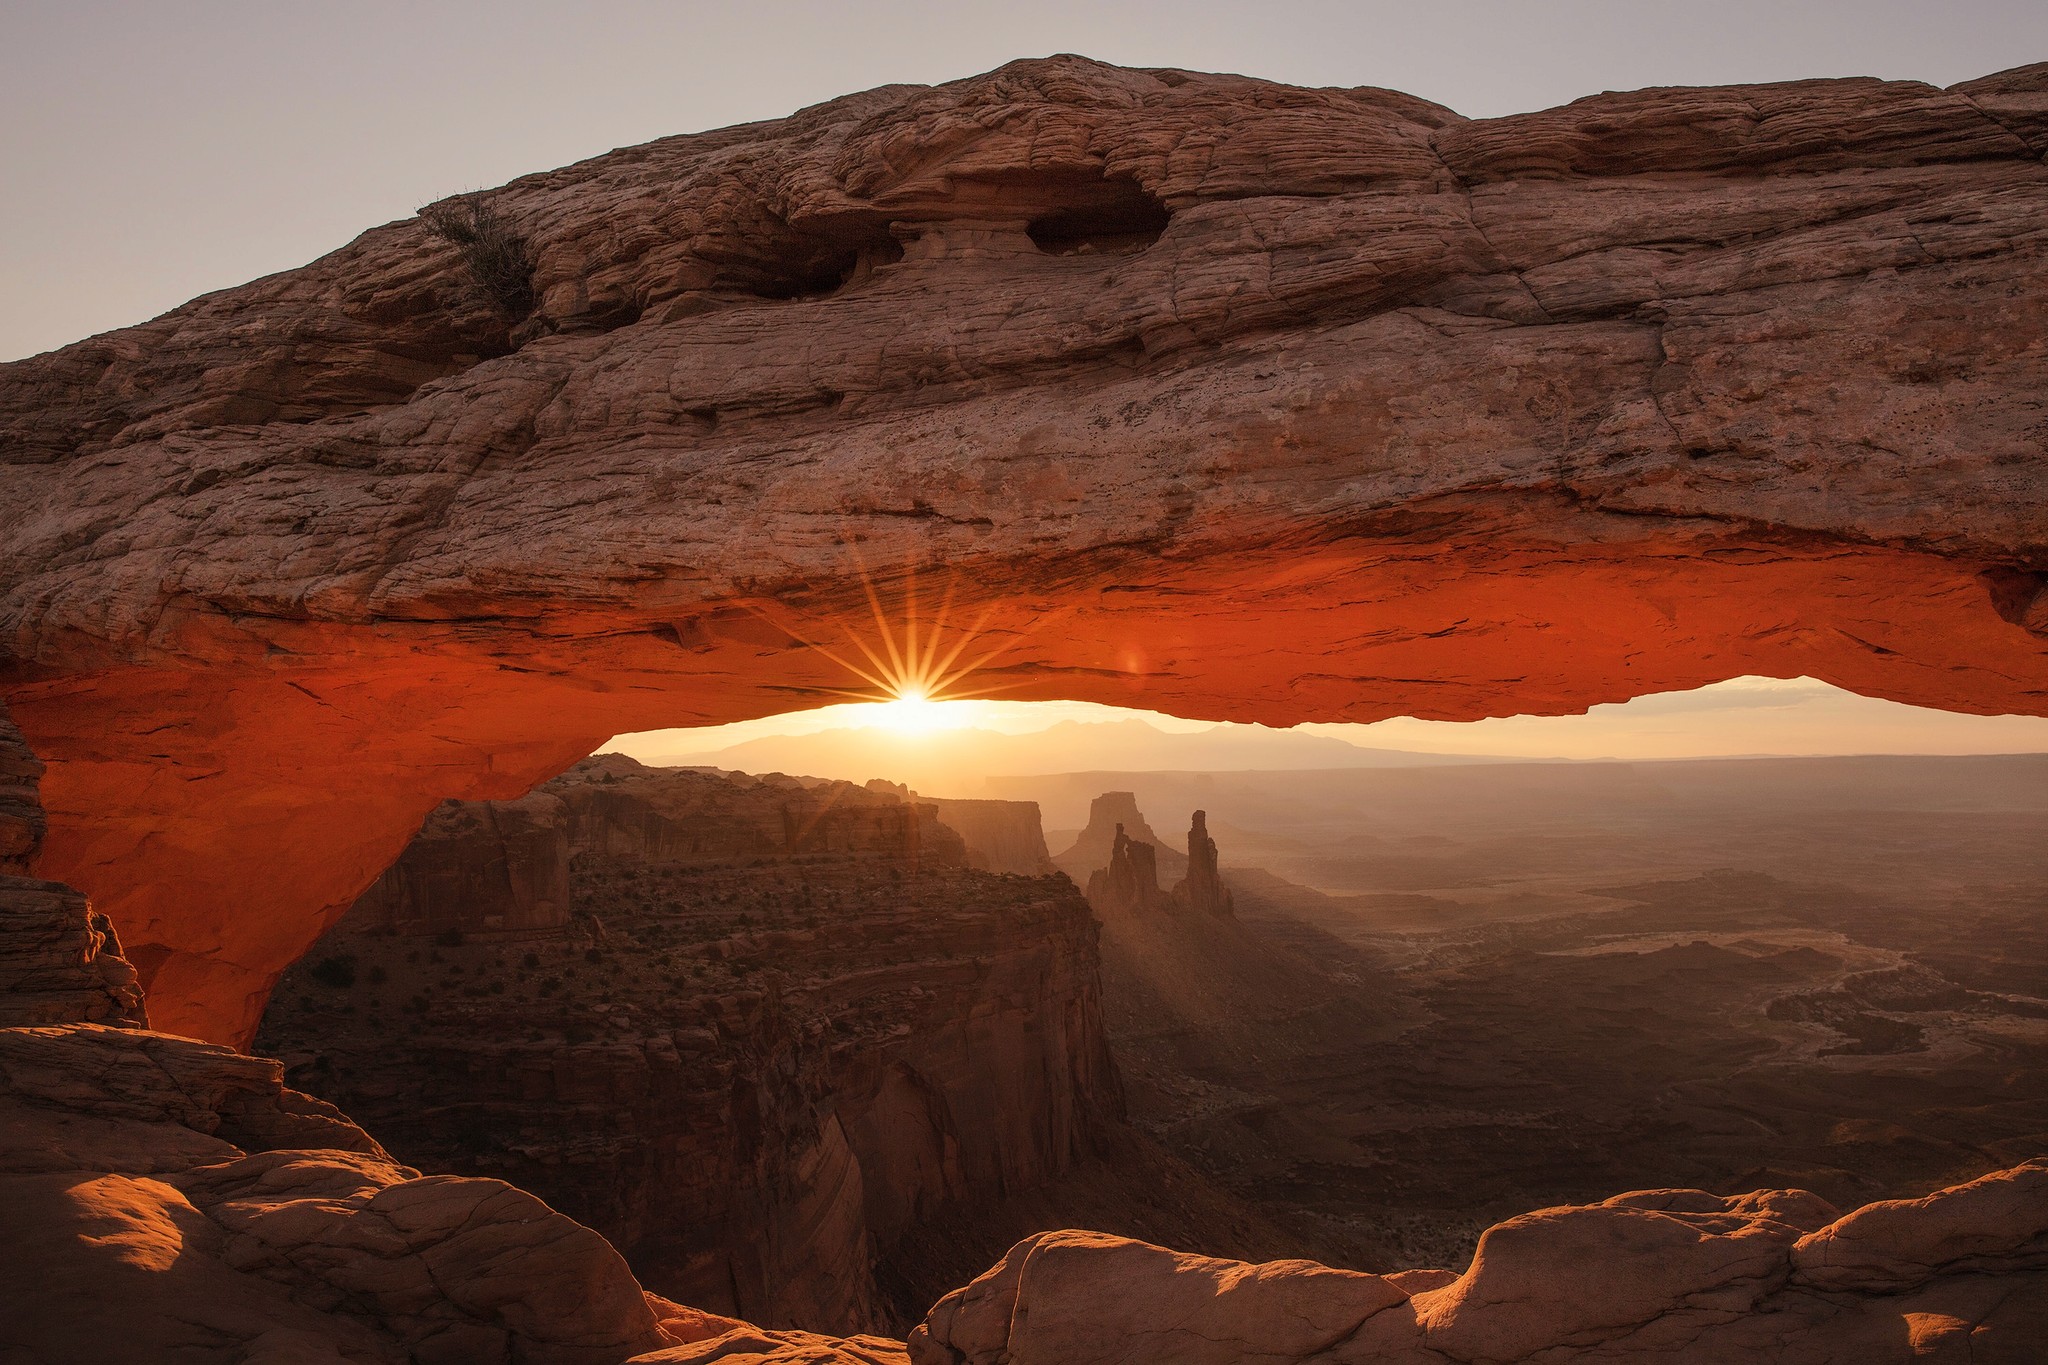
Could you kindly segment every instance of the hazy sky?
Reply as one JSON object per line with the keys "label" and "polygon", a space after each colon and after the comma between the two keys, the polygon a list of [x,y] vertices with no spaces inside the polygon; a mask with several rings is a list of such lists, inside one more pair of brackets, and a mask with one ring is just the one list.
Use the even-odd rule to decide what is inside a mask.
{"label": "hazy sky", "polygon": [[0,359],[17,358],[150,317],[200,293],[301,264],[433,199],[669,134],[777,116],[836,95],[891,82],[935,82],[974,74],[1016,57],[1073,51],[1120,63],[1237,71],[1300,84],[1393,85],[1480,117],[1552,105],[1604,89],[1865,74],[1948,83],[2048,57],[2048,4],[2041,0],[1662,3],[1658,0],[1142,3],[1125,0],[913,3],[393,2],[282,0],[0,0]]}
{"label": "hazy sky", "polygon": [[[1578,716],[1520,716],[1463,723],[1394,719],[1373,724],[1321,724],[1298,728],[1366,747],[1448,754],[1577,759],[1652,759],[1766,755],[2048,752],[2048,718],[1959,715],[1858,696],[1812,679],[1742,677],[1688,692],[1647,695],[1624,703],[1599,705]],[[669,730],[619,737],[604,747],[653,762],[703,759],[731,746],[774,736],[803,736],[829,729],[871,726],[899,731],[907,756],[944,743],[948,727],[969,727],[1009,734],[1037,733],[1065,721],[1102,722],[1139,718],[1163,730],[1190,735],[1218,727],[1153,713],[1074,702],[963,701],[908,707],[855,704],[696,730]],[[1084,770],[1103,765],[1082,737],[1070,755],[1035,752],[1028,772]]]}

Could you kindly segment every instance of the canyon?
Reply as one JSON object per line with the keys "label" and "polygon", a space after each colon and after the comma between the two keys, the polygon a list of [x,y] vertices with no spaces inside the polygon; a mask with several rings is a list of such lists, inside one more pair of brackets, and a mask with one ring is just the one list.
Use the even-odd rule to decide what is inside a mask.
{"label": "canyon", "polygon": [[[288,974],[265,1017],[255,1049],[282,1060],[286,1079],[364,1122],[408,1166],[509,1181],[606,1236],[650,1290],[701,1309],[783,1329],[905,1331],[938,1298],[1050,1219],[1175,1238],[1217,1251],[1281,1253],[1288,1239],[1147,1143],[1123,1122],[1122,1091],[1103,1036],[1095,921],[1066,879],[970,867],[1045,846],[1029,803],[912,801],[899,787],[644,767],[618,754],[592,758],[516,801],[442,806],[391,869]],[[962,813],[989,845],[969,845],[939,818]],[[550,923],[529,912],[536,902],[557,907]]]}
{"label": "canyon", "polygon": [[[1198,807],[1187,842],[1208,867],[1230,860],[1229,915],[1186,890],[1206,877],[1160,838],[1133,790],[1101,792],[1059,863],[1087,882],[1099,926],[1101,989],[1050,1003],[1084,1012],[1117,1095],[1097,1108],[1082,1172],[958,1184],[932,1200],[913,1169],[877,1156],[921,1145],[900,1131],[853,1153],[868,1202],[925,1202],[910,1234],[841,1243],[830,1259],[895,1287],[888,1314],[864,1316],[816,1292],[817,1277],[781,1267],[782,1300],[728,1298],[729,1270],[688,1285],[630,1228],[662,1224],[774,1247],[810,1188],[784,1181],[788,1206],[713,1218],[702,1193],[672,1177],[645,1187],[633,1146],[586,1141],[573,1177],[537,1134],[604,1127],[607,1108],[565,1120],[561,1097],[501,1083],[503,1039],[552,1008],[619,999],[621,971],[551,973],[562,994],[540,1000],[498,953],[503,1005],[475,1028],[425,1004],[438,991],[487,992],[458,974],[424,984],[417,1024],[337,1026],[320,954],[362,950],[350,914],[292,974],[259,1042],[290,1060],[293,1081],[369,1121],[407,1160],[436,1169],[500,1172],[609,1234],[654,1291],[781,1328],[902,1331],[980,1263],[930,1262],[920,1247],[1068,1224],[1233,1259],[1294,1258],[1398,1276],[1469,1264],[1486,1229],[1531,1207],[1572,1205],[1655,1183],[1726,1201],[1775,1184],[1846,1209],[1982,1178],[2036,1156],[2048,1105],[2039,886],[2048,875],[2045,760],[2024,758],[1497,766],[1446,771],[1128,774],[1168,806],[1202,798],[1229,812],[1231,845],[1220,849]],[[694,793],[669,807],[714,830],[745,791],[785,803],[917,799],[900,785],[650,770],[609,755],[537,793],[614,792],[600,772]],[[674,914],[714,897],[735,873],[670,837],[634,840],[607,872]],[[899,903],[934,917],[930,893],[889,881],[819,903],[834,962]],[[996,1052],[981,1104],[995,1125],[1035,1122],[1034,1100]],[[810,886],[835,884],[819,862],[779,859],[760,899],[811,912]],[[722,1030],[709,1055],[736,1078],[772,1070],[771,1050]],[[941,955],[900,932],[868,948],[905,974],[943,970]],[[1406,888],[1351,896],[1315,890],[1243,863],[1248,848],[1296,875]],[[581,1056],[557,1028],[527,1029],[521,1048],[529,1071]],[[1035,803],[989,801],[1000,839],[1038,845]],[[760,1166],[803,1150],[788,1125],[742,1124]],[[1164,1175],[1180,1187],[1172,1236],[1138,1196]],[[433,1091],[477,1136],[467,1148],[444,1113],[418,1118],[411,1095]],[[978,898],[999,921],[1033,929],[990,883]],[[777,953],[792,979],[818,971],[817,955]],[[997,1206],[1030,1185],[1029,1218],[1013,1223]],[[944,1035],[952,1005],[914,1021],[919,1036]],[[1065,778],[1005,780],[1056,801]],[[405,858],[448,841],[439,813]],[[424,950],[450,972],[475,944]],[[1184,872],[1173,895],[1158,888],[1160,862]],[[578,849],[612,842],[585,817]],[[439,1061],[456,1042],[488,1063]],[[757,824],[791,830],[806,821],[769,812]],[[1178,1164],[1132,1159],[1149,1142]],[[506,1164],[506,1147],[556,1164]],[[609,818],[640,823],[616,797]],[[1942,896],[1931,919],[1913,897]]]}
{"label": "canyon", "polygon": [[[771,121],[631,147],[372,230],[325,258],[0,371],[0,793],[0,1164],[5,1346],[37,1358],[103,1359],[108,1336],[161,1360],[997,1362],[1675,1360],[2035,1360],[2048,1329],[2048,1167],[1982,1143],[1974,1173],[1906,1198],[1792,1188],[1607,1190],[1477,1231],[1470,1258],[1376,1275],[1263,1254],[1275,1223],[1118,1115],[1103,1031],[1089,1024],[1088,908],[1019,842],[980,855],[896,793],[836,788],[818,822],[702,822],[614,763],[568,771],[614,733],[767,716],[863,688],[847,656],[916,638],[969,661],[973,688],[1272,723],[1559,712],[1743,674],[1816,677],[1872,696],[1984,713],[2048,714],[2048,63],[1951,87],[1863,79],[1611,94],[1487,121],[1383,89],[1321,90],[1056,56],[939,87],[886,86]],[[1755,934],[1757,909],[1796,920],[1806,892],[1740,882],[1714,939],[1588,953],[1608,926],[1490,927],[1430,946],[1449,1020],[1528,1017],[1492,957],[1529,949],[1551,985],[1625,1014],[1668,983],[1782,971],[1771,1028],[1827,1042],[1826,1070],[1914,1052],[1944,1000],[2013,995],[2018,956],[1895,976],[1833,968]],[[380,1078],[365,1028],[371,992],[455,1039],[436,1064],[590,1122],[501,1143],[450,1100]],[[1219,941],[1284,919],[1342,975],[1390,947],[1359,915],[1432,909],[1287,878],[1234,889],[1237,913],[1178,916]],[[673,1303],[589,1226],[493,1175],[422,1173],[382,1144],[388,1140],[548,1182],[678,1288],[769,1317],[814,1309],[905,1336],[821,1336]],[[639,1227],[575,1146],[676,1157],[654,1180],[772,1230],[743,1265],[728,1228]],[[1124,1229],[1034,1232],[1003,1254],[948,1220],[977,1198],[1043,1230],[1109,1160],[1186,1181],[1153,1206],[1096,1197]],[[270,1007],[291,1022],[294,1078],[358,1062],[367,1128],[244,1052]],[[449,224],[485,208],[515,234],[531,276],[492,295]],[[709,900],[644,886],[616,867],[577,902],[577,857],[706,861]],[[1239,1219],[1242,1256],[1164,1250],[1211,1215]],[[810,926],[778,863],[862,913]],[[553,975],[604,976],[596,1001],[560,1010],[528,953]],[[789,778],[727,804],[781,812],[820,795]],[[1629,902],[1670,920],[1699,897],[1641,883]],[[919,1277],[884,1286],[869,1255],[895,1238]],[[996,1074],[1038,1086],[1015,1112],[977,1093]],[[362,905],[349,947],[296,962]],[[916,974],[862,967],[909,944]],[[424,825],[442,850],[404,857]]]}
{"label": "canyon", "polygon": [[[2048,1324],[2048,1162],[2030,1161],[1913,1199],[1869,1202],[1846,1213],[1807,1190],[1646,1190],[1512,1218],[1483,1232],[1467,1268],[1358,1273],[1293,1259],[1248,1265],[1100,1232],[1033,1232],[965,1286],[941,1295],[902,1338],[760,1327],[647,1291],[605,1239],[501,1179],[419,1173],[331,1106],[283,1085],[281,1064],[146,1030],[79,1022],[0,1030],[0,1347],[55,1361],[98,1359],[110,1331],[127,1354],[162,1360],[544,1362],[566,1365],[734,1361],[799,1365],[966,1365],[1235,1361],[1486,1362],[1523,1359],[1710,1361],[1757,1355],[1787,1361],[1968,1359],[1990,1363],[2035,1361]],[[733,870],[823,869],[825,887],[863,863],[899,872],[907,848],[955,873],[966,852],[894,793],[783,778],[735,783],[728,774],[651,773],[614,756],[592,761],[552,786],[559,817],[580,806],[582,851],[609,845],[673,855],[708,890],[691,917],[767,914]],[[598,943],[620,945],[648,888],[618,886],[611,854],[593,869],[618,928],[577,907],[555,928],[481,926],[480,966],[495,945],[541,944],[569,932],[593,943],[590,1017],[611,1016],[619,972]],[[657,1054],[637,998],[601,1056],[532,1022],[548,1016],[527,1001],[516,1017],[609,1117],[634,1114],[630,1096],[610,1093],[622,1058]],[[387,915],[389,892],[378,892],[351,945],[433,943],[444,988],[461,979],[469,930]],[[441,1100],[491,1093],[504,1053],[479,1072],[439,1077]],[[346,1057],[354,1005],[320,1011],[320,1038]],[[443,819],[423,841],[476,849],[479,821]],[[1133,918],[1242,934],[1237,918],[1182,912]],[[340,972],[328,956],[310,964],[310,980],[345,991],[361,961]],[[694,839],[657,810],[728,814]],[[464,1039],[464,1018],[452,1009],[428,1019],[448,1041]],[[725,1010],[716,982],[693,981],[688,1000]],[[836,825],[783,818],[791,807],[842,811]],[[22,783],[10,809],[34,827],[33,784]],[[490,979],[454,991],[466,1001],[498,998]],[[687,1115],[719,1116],[699,1098],[671,1092]],[[522,1087],[525,1106],[580,1098]],[[916,1187],[900,1166],[868,1189]],[[505,820],[513,847],[532,849],[532,829]],[[501,1110],[489,1130],[530,1141]],[[778,844],[792,860],[739,856]],[[830,1230],[812,1208],[805,1235]],[[416,862],[447,868],[447,849]],[[408,1137],[440,1126],[430,1112]]]}

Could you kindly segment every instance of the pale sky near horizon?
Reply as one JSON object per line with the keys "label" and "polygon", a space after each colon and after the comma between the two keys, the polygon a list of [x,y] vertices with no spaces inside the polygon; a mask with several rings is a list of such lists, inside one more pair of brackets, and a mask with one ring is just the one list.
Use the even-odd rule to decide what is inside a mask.
{"label": "pale sky near horizon", "polygon": [[[1687,692],[1652,694],[1566,716],[1519,716],[1460,723],[1397,718],[1372,724],[1309,724],[1297,728],[1365,747],[1432,753],[1523,758],[1659,760],[1704,757],[1843,754],[1966,754],[2048,752],[2048,717],[1959,715],[1860,696],[1812,679],[1742,677]],[[673,762],[680,756],[707,757],[729,747],[768,737],[809,735],[830,729],[872,727],[902,730],[908,742],[942,741],[947,728],[972,728],[1007,734],[1034,734],[1067,720],[1095,724],[1135,718],[1171,733],[1194,734],[1214,728],[1211,723],[1078,702],[1031,703],[974,700],[914,706],[840,705],[722,726],[618,736],[603,748],[654,762]],[[1084,739],[1076,744],[1071,766],[1078,771],[1101,766]],[[1067,761],[1037,754],[1035,772],[1061,769]]]}
{"label": "pale sky near horizon", "polygon": [[1234,71],[1304,85],[1391,85],[1478,117],[1546,107],[1602,90],[1865,74],[1947,84],[2048,57],[2048,4],[2018,0],[1841,3],[1456,0],[1077,3],[707,3],[382,0],[319,4],[288,0],[0,0],[0,315],[0,360],[18,358],[149,318],[198,294],[302,264],[434,199],[666,135],[774,117],[838,95],[893,82],[930,83],[970,76],[1014,58],[1072,51],[1118,63]]}

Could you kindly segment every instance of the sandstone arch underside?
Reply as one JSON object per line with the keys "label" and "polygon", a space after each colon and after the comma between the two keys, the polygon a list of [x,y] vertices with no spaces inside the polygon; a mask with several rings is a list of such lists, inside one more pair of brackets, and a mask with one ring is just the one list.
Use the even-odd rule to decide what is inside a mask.
{"label": "sandstone arch underside", "polygon": [[853,680],[812,643],[870,625],[863,576],[895,613],[910,582],[1003,649],[972,687],[1263,722],[1553,712],[1750,673],[1815,676],[1872,695],[1972,712],[2048,711],[2048,66],[1941,89],[1865,80],[1599,96],[1548,112],[1478,122],[1385,90],[1313,90],[1052,58],[939,88],[885,87],[773,122],[661,141],[513,183],[487,197],[533,261],[533,311],[494,304],[466,273],[463,250],[416,219],[386,225],[307,267],[202,298],[158,320],[0,369],[0,631],[5,703],[43,759],[51,830],[38,870],[92,893],[148,976],[158,1028],[243,1040],[275,975],[387,864],[439,799],[513,796],[622,730],[739,719],[816,704]]}

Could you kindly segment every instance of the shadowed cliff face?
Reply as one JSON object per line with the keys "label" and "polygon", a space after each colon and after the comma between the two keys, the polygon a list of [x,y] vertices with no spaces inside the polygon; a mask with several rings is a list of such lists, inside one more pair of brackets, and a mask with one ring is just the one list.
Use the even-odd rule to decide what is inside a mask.
{"label": "shadowed cliff face", "polygon": [[815,642],[868,619],[863,574],[897,612],[911,566],[945,566],[957,615],[1005,650],[978,681],[1016,698],[1078,698],[1265,723],[1554,712],[1746,674],[1813,676],[1875,696],[1975,711],[2048,711],[2048,476],[2038,395],[2048,386],[2047,67],[1942,89],[1867,80],[1602,95],[1557,110],[1479,122],[1389,91],[1304,89],[1051,58],[935,89],[890,86],[766,123],[633,147],[493,191],[493,212],[526,241],[535,309],[516,327],[477,296],[459,248],[416,219],[377,228],[323,260],[0,372],[0,497],[28,512],[0,531],[0,628],[8,703],[49,772],[50,833],[39,871],[78,884],[120,924],[166,1028],[245,1039],[277,974],[377,876],[441,799],[513,798],[618,732],[776,713],[853,681]]}
{"label": "shadowed cliff face", "polygon": [[[1067,1173],[1121,1134],[1122,1098],[1103,1034],[1094,921],[1064,878],[1007,876],[965,867],[969,851],[928,805],[842,783],[651,768],[614,755],[587,760],[518,802],[442,807],[387,876],[288,975],[265,1017],[258,1048],[283,1057],[296,1084],[346,1107],[423,1170],[506,1178],[609,1237],[650,1289],[691,1305],[765,1324],[846,1331],[906,1327],[986,1259],[936,1258],[944,1279],[902,1275],[896,1249],[949,1208],[980,1216]],[[536,865],[562,866],[562,911],[550,925],[509,912],[502,888],[537,883]]]}

